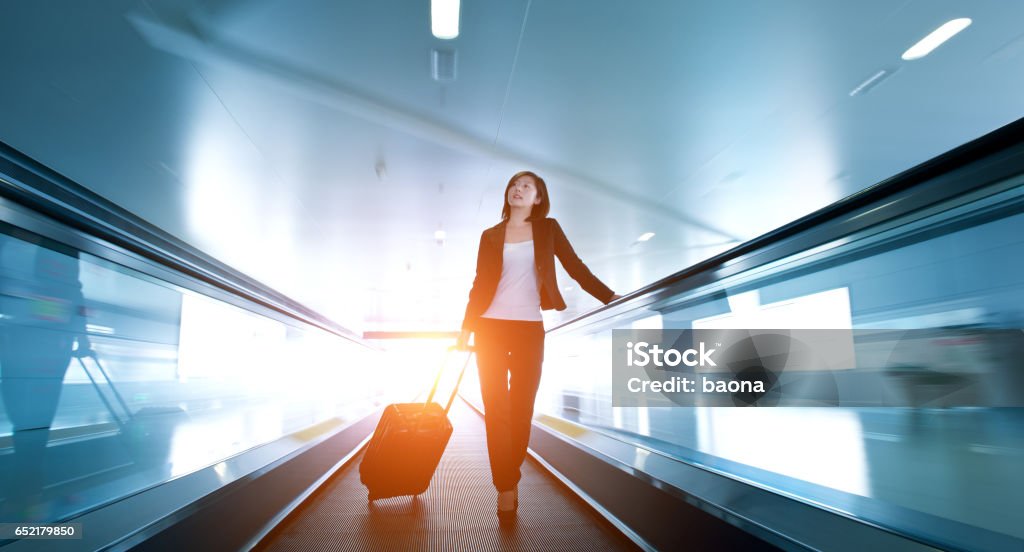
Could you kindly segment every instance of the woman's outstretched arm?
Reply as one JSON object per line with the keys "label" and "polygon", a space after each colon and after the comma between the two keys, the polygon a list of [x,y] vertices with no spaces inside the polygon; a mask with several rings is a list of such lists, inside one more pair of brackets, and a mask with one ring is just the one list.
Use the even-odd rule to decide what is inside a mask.
{"label": "woman's outstretched arm", "polygon": [[557,220],[551,218],[554,243],[554,252],[570,276],[580,284],[582,288],[601,302],[606,304],[620,297],[596,277],[576,254]]}

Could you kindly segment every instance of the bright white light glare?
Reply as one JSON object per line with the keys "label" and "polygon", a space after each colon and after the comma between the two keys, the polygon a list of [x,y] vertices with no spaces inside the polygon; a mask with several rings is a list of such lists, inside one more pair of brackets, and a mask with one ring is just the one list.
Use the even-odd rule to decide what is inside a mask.
{"label": "bright white light glare", "polygon": [[446,236],[446,232],[443,230],[439,230],[435,231],[434,236],[435,240],[444,240]]}
{"label": "bright white light glare", "polygon": [[459,22],[460,0],[431,0],[431,26],[433,35],[440,39],[452,39],[457,37],[459,33]]}
{"label": "bright white light glare", "polygon": [[927,55],[939,46],[964,29],[969,26],[972,22],[970,18],[959,18],[947,22],[925,37],[902,54],[902,59],[907,60],[912,60],[919,59]]}
{"label": "bright white light glare", "polygon": [[848,93],[850,97],[854,96],[868,89],[878,82],[882,78],[887,75],[887,71],[883,69],[874,74]]}
{"label": "bright white light glare", "polygon": [[114,335],[114,329],[110,327],[106,326],[99,325],[93,324],[86,324],[86,328],[87,332],[100,334],[107,335]]}
{"label": "bright white light glare", "polygon": [[640,242],[646,241],[652,238],[655,234],[656,233],[650,232],[646,232],[637,238],[637,241],[642,241]]}

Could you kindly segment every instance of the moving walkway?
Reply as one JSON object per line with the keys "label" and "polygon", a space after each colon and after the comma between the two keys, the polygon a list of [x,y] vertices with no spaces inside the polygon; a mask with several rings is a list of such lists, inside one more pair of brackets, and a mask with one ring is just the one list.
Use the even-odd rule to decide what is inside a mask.
{"label": "moving walkway", "polygon": [[[686,546],[845,550],[1021,550],[1024,546],[1022,382],[1017,341],[1024,315],[1024,126],[1020,121],[743,245],[664,278],[616,302],[549,329],[544,381],[538,400],[517,532],[502,532],[493,513],[474,381],[465,381],[455,414],[456,434],[428,495],[368,506],[352,470],[384,404],[416,397],[431,374],[368,378],[366,366],[404,365],[380,348],[222,265],[10,149],[0,151],[0,204],[7,367],[18,365],[9,355],[44,340],[80,336],[52,296],[25,291],[46,284],[34,268],[38,259],[61,259],[78,270],[89,346],[107,363],[112,383],[93,385],[75,365],[71,346],[58,381],[59,404],[50,430],[11,431],[11,425],[38,413],[6,393],[0,427],[1,521],[80,524],[78,540],[3,540],[9,550],[186,547],[246,548],[416,546],[491,548],[673,549]],[[837,390],[833,403],[814,407],[731,408],[695,403],[664,407],[615,408],[608,364],[615,328],[703,328],[739,315],[741,302],[760,312],[819,313],[827,322],[847,322],[859,360],[879,343],[864,336],[894,330],[942,332],[911,345],[944,354],[898,365],[862,363],[830,376]],[[98,397],[115,385],[132,411],[175,407],[182,414],[123,429]],[[967,380],[973,383],[946,393],[920,393]],[[873,385],[887,389],[888,399],[865,391]],[[211,328],[241,328],[247,331],[214,333]],[[935,359],[959,359],[953,368]],[[37,323],[18,323],[35,312]]]}

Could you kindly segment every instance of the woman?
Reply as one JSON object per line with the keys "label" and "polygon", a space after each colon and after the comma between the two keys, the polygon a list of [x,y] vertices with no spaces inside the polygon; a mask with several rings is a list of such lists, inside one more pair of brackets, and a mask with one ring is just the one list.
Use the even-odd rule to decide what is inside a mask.
{"label": "woman", "polygon": [[482,233],[477,260],[477,269],[457,346],[464,349],[473,333],[483,401],[492,481],[499,493],[497,503],[499,517],[514,512],[518,504],[516,488],[528,445],[534,402],[540,379],[545,332],[540,310],[564,310],[566,306],[555,278],[554,256],[558,257],[566,271],[591,295],[606,304],[620,297],[596,278],[574,252],[557,221],[546,217],[551,206],[545,182],[533,172],[523,171],[513,176],[506,187],[501,222]]}

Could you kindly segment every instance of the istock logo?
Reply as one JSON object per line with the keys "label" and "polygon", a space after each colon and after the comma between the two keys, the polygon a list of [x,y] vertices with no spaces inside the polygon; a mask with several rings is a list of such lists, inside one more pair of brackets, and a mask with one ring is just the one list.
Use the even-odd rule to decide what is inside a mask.
{"label": "istock logo", "polygon": [[666,366],[674,367],[681,363],[691,367],[698,366],[718,366],[710,357],[717,349],[705,349],[705,343],[700,341],[698,349],[687,349],[681,352],[674,348],[663,349],[656,344],[652,346],[647,342],[627,342],[627,366],[646,367],[651,363],[655,366],[661,367]]}

